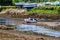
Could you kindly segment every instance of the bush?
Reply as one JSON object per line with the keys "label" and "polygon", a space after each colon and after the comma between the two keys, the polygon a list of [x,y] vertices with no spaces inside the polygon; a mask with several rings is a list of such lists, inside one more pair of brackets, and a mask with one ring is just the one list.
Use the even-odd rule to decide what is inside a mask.
{"label": "bush", "polygon": [[33,8],[33,10],[54,10],[56,8],[52,7],[37,7]]}
{"label": "bush", "polygon": [[35,10],[35,9],[38,10],[44,10],[44,7],[36,7],[32,9]]}
{"label": "bush", "polygon": [[60,14],[60,6],[57,11],[58,11],[58,14]]}
{"label": "bush", "polygon": [[0,8],[0,13],[2,10],[2,8]]}
{"label": "bush", "polygon": [[45,7],[44,10],[54,10],[54,7]]}

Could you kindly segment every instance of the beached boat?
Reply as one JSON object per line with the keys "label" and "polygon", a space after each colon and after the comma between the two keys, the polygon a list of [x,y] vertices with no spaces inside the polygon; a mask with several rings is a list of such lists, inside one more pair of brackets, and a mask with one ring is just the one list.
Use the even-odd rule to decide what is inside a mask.
{"label": "beached boat", "polygon": [[27,18],[29,19],[24,19],[25,22],[30,23],[37,22],[37,20],[33,18]]}
{"label": "beached boat", "polygon": [[22,6],[27,7],[36,7],[38,5],[35,3],[26,3]]}
{"label": "beached boat", "polygon": [[37,3],[27,3],[21,2],[23,3],[19,2],[21,3],[15,3],[16,6],[21,6],[25,8],[29,9],[33,8],[37,6]]}

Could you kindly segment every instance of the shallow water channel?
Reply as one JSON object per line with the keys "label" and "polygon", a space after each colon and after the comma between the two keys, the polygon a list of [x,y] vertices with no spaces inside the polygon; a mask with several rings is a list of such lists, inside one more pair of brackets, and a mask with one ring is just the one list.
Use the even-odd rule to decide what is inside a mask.
{"label": "shallow water channel", "polygon": [[4,25],[13,25],[11,24],[16,25],[17,30],[16,28],[16,30],[21,31],[30,31],[43,34],[50,36],[60,37],[60,31],[56,31],[51,29],[44,28],[43,26],[39,26],[26,24],[14,24],[14,20],[10,19],[2,19],[4,20],[0,19],[0,23],[2,23],[2,22],[6,24]]}
{"label": "shallow water channel", "polygon": [[40,26],[32,25],[23,24],[20,24],[16,25],[18,31],[30,31],[38,33],[40,33],[51,36],[60,37],[60,31],[57,31],[45,28]]}

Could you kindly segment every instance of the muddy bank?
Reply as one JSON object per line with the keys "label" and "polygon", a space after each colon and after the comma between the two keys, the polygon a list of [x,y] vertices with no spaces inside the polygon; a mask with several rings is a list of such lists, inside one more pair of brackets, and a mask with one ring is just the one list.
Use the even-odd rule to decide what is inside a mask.
{"label": "muddy bank", "polygon": [[[28,15],[27,10],[23,9],[20,10],[16,9],[8,9],[6,10],[5,10],[1,12],[0,13],[1,18],[2,17],[6,17],[19,18],[26,18],[30,17],[33,18],[37,18],[41,19],[42,18],[47,19],[51,19],[55,20],[56,19],[60,19],[60,14],[56,14],[52,13],[48,14],[50,13],[33,13],[29,14]],[[1,17],[1,15],[2,15],[2,16]]]}
{"label": "muddy bank", "polygon": [[3,40],[60,40],[60,38],[50,37],[39,35],[41,36],[35,35],[33,35],[29,34],[31,35],[24,34],[26,33],[12,31],[0,30],[0,39]]}
{"label": "muddy bank", "polygon": [[49,14],[43,13],[39,14],[37,13],[34,13],[30,14],[10,14],[9,13],[10,17],[15,18],[29,18],[27,17],[36,18],[43,19],[41,18],[46,19],[48,20],[49,19],[56,20],[60,19],[60,14]]}
{"label": "muddy bank", "polygon": [[0,29],[5,30],[14,30],[16,28],[15,25],[0,25]]}
{"label": "muddy bank", "polygon": [[31,23],[31,24],[39,26],[44,26],[42,27],[48,28],[54,30],[59,30],[60,32],[60,22],[38,22],[36,23]]}

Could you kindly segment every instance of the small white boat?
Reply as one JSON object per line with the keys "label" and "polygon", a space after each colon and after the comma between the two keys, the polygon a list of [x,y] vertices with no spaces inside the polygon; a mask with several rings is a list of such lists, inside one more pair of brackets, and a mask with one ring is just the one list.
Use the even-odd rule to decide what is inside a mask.
{"label": "small white boat", "polygon": [[37,22],[37,20],[32,18],[27,18],[29,19],[24,19],[25,22],[30,23]]}

